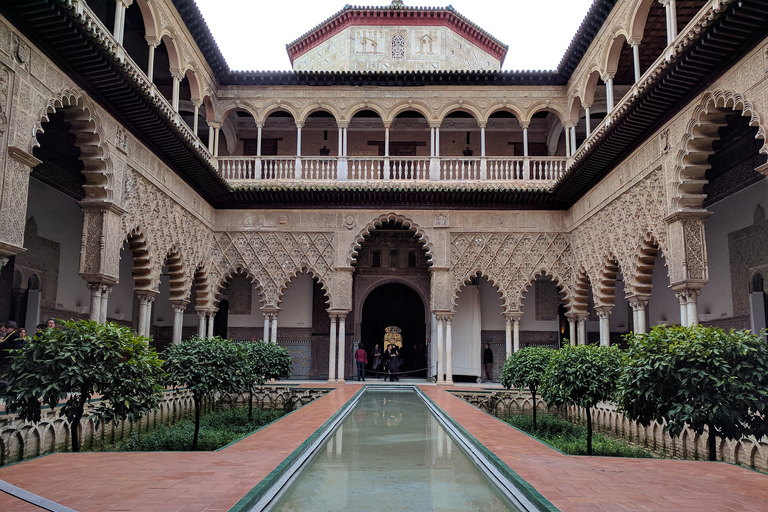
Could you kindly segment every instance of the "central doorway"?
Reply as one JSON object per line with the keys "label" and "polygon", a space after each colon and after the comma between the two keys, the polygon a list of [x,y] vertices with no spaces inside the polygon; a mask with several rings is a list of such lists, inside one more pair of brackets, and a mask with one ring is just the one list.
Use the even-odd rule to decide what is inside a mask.
{"label": "central doorway", "polygon": [[[399,327],[402,332],[402,346],[400,353],[403,363],[401,375],[424,377],[427,363],[427,347],[425,309],[422,300],[416,291],[406,285],[398,283],[387,283],[376,288],[366,297],[362,311],[361,340],[368,352],[372,353],[374,347],[377,343],[383,352],[384,348],[383,343],[386,328],[392,326]],[[369,358],[369,369],[372,364],[372,358]]]}

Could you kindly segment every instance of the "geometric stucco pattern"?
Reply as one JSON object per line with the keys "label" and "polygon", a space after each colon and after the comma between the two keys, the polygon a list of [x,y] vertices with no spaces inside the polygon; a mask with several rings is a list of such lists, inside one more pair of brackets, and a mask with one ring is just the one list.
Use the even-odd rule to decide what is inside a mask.
{"label": "geometric stucco pattern", "polygon": [[505,311],[520,311],[523,295],[538,274],[542,273],[551,277],[565,292],[565,300],[570,301],[569,285],[572,281],[573,271],[572,253],[569,235],[552,233],[462,233],[452,235],[451,246],[452,297],[454,307],[461,288],[469,279],[478,273],[486,277],[500,291]]}
{"label": "geometric stucco pattern", "polygon": [[188,295],[191,290],[195,270],[210,261],[210,251],[212,240],[212,232],[206,225],[141,175],[134,171],[129,171],[126,176],[123,192],[125,213],[122,223],[122,231],[124,238],[138,228],[146,237],[149,248],[151,289],[157,291],[161,272],[166,257],[174,251],[178,251],[182,264],[184,289]]}
{"label": "geometric stucco pattern", "polygon": [[[650,235],[664,254],[668,254],[667,229],[665,221],[666,203],[661,169],[656,169],[626,192],[620,195],[572,231],[575,261],[584,267],[589,277],[596,303],[603,299],[599,282],[605,265],[609,258],[615,258],[625,279],[627,296],[633,293],[632,284],[636,282],[637,270],[636,265],[643,239]],[[611,302],[613,291],[610,291],[611,297],[605,297]]]}
{"label": "geometric stucco pattern", "polygon": [[218,232],[213,235],[212,264],[212,282],[220,284],[235,270],[247,272],[261,289],[265,307],[277,307],[284,291],[295,276],[304,270],[317,279],[330,298],[334,295],[331,289],[334,255],[334,233],[250,232]]}

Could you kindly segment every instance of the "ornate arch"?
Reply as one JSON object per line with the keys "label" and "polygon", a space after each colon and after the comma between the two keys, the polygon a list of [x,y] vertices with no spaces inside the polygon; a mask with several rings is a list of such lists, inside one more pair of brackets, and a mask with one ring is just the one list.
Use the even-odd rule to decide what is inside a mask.
{"label": "ornate arch", "polygon": [[235,264],[223,272],[218,279],[213,295],[212,305],[217,308],[220,302],[224,297],[224,291],[226,283],[230,281],[236,274],[242,274],[249,278],[256,287],[262,298],[260,302],[266,303],[266,298],[262,284],[260,283],[255,274],[242,263]]}
{"label": "ornate arch", "polygon": [[651,7],[656,0],[640,0],[635,7],[629,23],[629,39],[639,41],[643,38],[648,15],[649,15]]}
{"label": "ornate arch", "polygon": [[620,267],[618,259],[614,254],[610,253],[603,263],[601,268],[595,296],[595,306],[613,306],[615,297],[615,288],[618,275],[620,271]]}
{"label": "ornate arch", "polygon": [[517,107],[513,105],[508,104],[505,102],[491,105],[486,111],[486,115],[481,118],[480,122],[484,123],[488,122],[490,118],[494,113],[504,111],[513,114],[520,123],[524,117],[524,113]]}
{"label": "ornate arch", "polygon": [[643,237],[636,249],[636,253],[634,265],[633,278],[632,286],[635,294],[650,295],[652,290],[652,281],[656,258],[659,252],[659,245],[655,238],[651,233],[647,232]]}
{"label": "ornate arch", "polygon": [[602,67],[606,75],[612,75],[617,72],[622,49],[625,43],[627,43],[627,37],[623,30],[619,30],[613,34],[610,45],[605,54]]}
{"label": "ornate arch", "polygon": [[152,265],[153,259],[151,253],[151,248],[144,231],[142,227],[137,226],[130,230],[125,238],[125,242],[132,253],[133,257],[133,265],[132,272],[135,290],[150,290],[153,288],[152,275]]}
{"label": "ornate arch", "polygon": [[591,285],[591,281],[585,268],[582,266],[575,274],[570,299],[568,305],[572,311],[581,314],[587,314],[588,310],[589,294]]}
{"label": "ornate arch", "polygon": [[170,301],[179,301],[188,300],[191,288],[188,284],[187,272],[181,252],[175,244],[174,244],[166,255],[164,263],[168,270],[169,277]]}
{"label": "ornate arch", "polygon": [[176,43],[176,38],[174,33],[170,30],[164,29],[160,39],[165,44],[169,59],[169,70],[181,70],[183,61],[181,52]]}
{"label": "ornate arch", "polygon": [[[281,110],[290,113],[296,123],[298,121],[299,117],[298,113],[293,106],[279,100],[277,103],[267,105],[261,109],[258,115],[254,117],[257,123],[266,123],[268,117],[274,113]],[[241,106],[239,108],[245,109],[245,107]],[[221,120],[225,119],[222,116]]]}
{"label": "ornate arch", "polygon": [[355,115],[360,112],[365,110],[369,110],[377,113],[381,119],[383,124],[386,117],[385,111],[379,106],[366,101],[364,102],[350,106],[344,119],[340,119],[339,121],[350,122]]}
{"label": "ornate arch", "polygon": [[506,311],[509,310],[505,291],[502,286],[501,279],[478,267],[472,272],[470,272],[462,279],[458,282],[454,282],[454,287],[451,296],[451,311],[455,313],[458,299],[461,292],[467,285],[473,277],[478,276],[485,277],[494,288],[500,296],[502,308]]}
{"label": "ornate arch", "polygon": [[145,28],[145,35],[150,38],[154,38],[158,37],[157,20],[158,16],[156,15],[154,5],[147,0],[135,0],[136,3],[141,12]]}
{"label": "ornate arch", "polygon": [[462,101],[461,101],[444,106],[435,118],[441,125],[447,116],[454,112],[463,112],[471,114],[472,116],[479,125],[483,116],[481,111],[472,105]]}
{"label": "ornate arch", "polygon": [[593,104],[598,82],[601,76],[597,65],[594,65],[587,75],[586,82],[584,83],[583,90],[584,90],[583,95],[584,96],[583,100],[585,104]]}
{"label": "ornate arch", "polygon": [[213,305],[210,286],[210,278],[207,263],[201,262],[195,269],[193,280],[196,292],[195,297],[195,307],[200,308],[207,308]]}
{"label": "ornate arch", "polygon": [[253,118],[254,122],[258,122],[258,117],[256,112],[250,105],[244,104],[235,104],[227,103],[229,104],[220,105],[221,110],[222,109],[216,118],[218,122],[223,124],[227,119],[230,115],[238,111],[248,112]]}
{"label": "ornate arch", "polygon": [[314,279],[317,279],[326,297],[330,300],[331,294],[330,288],[326,282],[323,275],[310,265],[305,265],[301,267],[295,267],[287,276],[287,277],[278,290],[278,296],[276,302],[279,307],[290,284],[299,274],[306,273]]}
{"label": "ornate arch", "polygon": [[369,235],[372,231],[379,227],[386,222],[392,222],[399,223],[415,232],[415,236],[422,241],[425,250],[430,263],[433,261],[433,245],[425,231],[411,219],[393,212],[381,215],[365,225],[359,232],[354,241],[347,254],[346,265],[351,266],[357,255],[365,236]]}
{"label": "ornate arch", "polygon": [[757,138],[763,139],[764,143],[759,152],[768,156],[765,127],[760,118],[760,114],[750,101],[742,94],[729,91],[714,91],[706,94],[695,109],[684,134],[680,150],[677,155],[673,177],[678,184],[676,197],[672,199],[672,212],[692,209],[701,211],[706,195],[702,189],[706,183],[705,174],[710,167],[708,159],[713,152],[712,143],[719,138],[719,129],[726,125],[726,115],[731,112],[741,111],[743,116],[750,116],[750,126],[758,127]]}
{"label": "ornate arch", "polygon": [[386,122],[392,123],[399,114],[410,110],[422,114],[427,122],[433,121],[429,108],[420,102],[410,102],[398,105],[392,109],[384,120]]}
{"label": "ornate arch", "polygon": [[97,112],[97,108],[86,96],[83,92],[70,89],[65,89],[49,100],[38,117],[39,121],[34,126],[32,139],[29,146],[29,153],[32,154],[34,147],[38,146],[37,133],[43,132],[42,122],[50,122],[49,115],[61,111],[64,115],[65,119],[71,126],[71,131],[75,137],[75,145],[81,152],[80,159],[84,165],[82,173],[85,179],[83,187],[86,195],[85,201],[112,201],[114,197],[114,179],[113,166],[109,153],[109,148],[101,119]]}
{"label": "ornate arch", "polygon": [[567,305],[571,303],[572,299],[567,284],[567,280],[556,271],[543,265],[535,270],[529,275],[519,291],[518,304],[522,307],[523,298],[538,276],[549,277],[556,286],[563,302]]}

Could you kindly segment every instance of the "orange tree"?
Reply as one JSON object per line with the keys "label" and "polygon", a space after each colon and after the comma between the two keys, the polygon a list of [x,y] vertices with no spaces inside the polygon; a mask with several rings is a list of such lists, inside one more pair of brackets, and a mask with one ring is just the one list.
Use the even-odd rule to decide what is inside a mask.
{"label": "orange tree", "polygon": [[542,399],[549,405],[559,406],[564,405],[574,405],[585,409],[587,422],[587,455],[592,455],[592,422],[591,411],[599,402],[612,399],[616,390],[616,383],[621,372],[622,354],[618,348],[590,345],[572,346],[568,345],[554,352],[542,382]]}
{"label": "orange tree", "polygon": [[41,407],[46,404],[53,410],[60,406],[59,414],[69,421],[72,438],[72,452],[80,451],[79,426],[89,400],[99,394],[101,399],[88,410],[89,417],[94,418],[96,429],[103,422],[128,420],[135,421],[142,415],[156,408],[162,395],[162,362],[153,349],[149,348],[145,339],[134,334],[129,328],[112,323],[100,324],[89,320],[63,322],[61,329],[46,329],[38,333],[20,349],[15,351],[2,393],[8,412],[17,412],[20,419],[36,422],[41,421]]}
{"label": "orange tree", "polygon": [[282,379],[290,377],[292,369],[292,362],[287,350],[274,343],[266,342],[260,341],[247,341],[239,343],[239,347],[244,357],[241,361],[242,369],[240,375],[241,379],[240,386],[243,390],[247,390],[249,395],[249,406],[248,419],[252,419],[253,391],[255,386],[259,386],[272,379]]}
{"label": "orange tree", "polygon": [[536,430],[536,400],[537,392],[541,385],[545,372],[549,365],[554,351],[552,349],[544,347],[526,347],[514,353],[507,359],[503,368],[501,381],[502,385],[508,389],[514,386],[522,388],[527,387],[531,393],[533,402],[533,429]]}
{"label": "orange tree", "polygon": [[708,460],[716,460],[716,436],[727,439],[739,439],[744,436],[753,435],[759,439],[768,433],[768,348],[762,335],[754,335],[747,331],[731,331],[726,333],[722,329],[707,327],[669,327],[657,326],[649,334],[628,336],[629,346],[625,366],[618,385],[618,405],[627,416],[646,426],[655,421],[665,424],[665,429],[673,436],[679,436],[687,425],[699,435],[708,432]]}

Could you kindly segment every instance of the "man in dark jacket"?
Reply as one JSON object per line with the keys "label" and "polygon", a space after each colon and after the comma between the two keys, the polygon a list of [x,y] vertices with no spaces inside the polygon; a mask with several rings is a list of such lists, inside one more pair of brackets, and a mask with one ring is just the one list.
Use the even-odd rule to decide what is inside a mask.
{"label": "man in dark jacket", "polygon": [[490,348],[490,346],[487,342],[485,345],[485,349],[483,353],[483,361],[487,380],[492,381],[493,367],[493,352]]}

